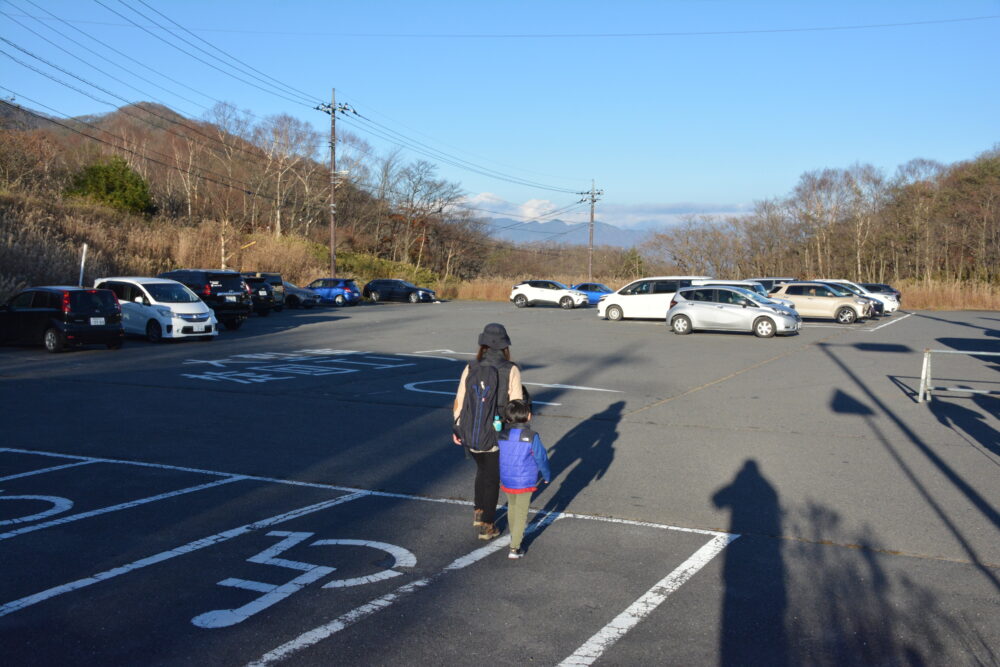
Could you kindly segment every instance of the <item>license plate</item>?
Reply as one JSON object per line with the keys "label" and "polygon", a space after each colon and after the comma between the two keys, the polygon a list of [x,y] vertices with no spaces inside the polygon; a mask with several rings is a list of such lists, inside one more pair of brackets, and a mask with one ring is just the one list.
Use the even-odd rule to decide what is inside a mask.
{"label": "license plate", "polygon": [[225,298],[227,302],[236,302],[237,299],[235,295],[231,296],[226,296]]}
{"label": "license plate", "polygon": [[266,290],[261,290],[257,293],[261,296],[266,296],[267,294]]}
{"label": "license plate", "polygon": [[193,325],[193,331],[198,332],[203,332],[205,329],[205,325]]}
{"label": "license plate", "polygon": [[94,326],[105,325],[105,317],[90,317],[90,325]]}

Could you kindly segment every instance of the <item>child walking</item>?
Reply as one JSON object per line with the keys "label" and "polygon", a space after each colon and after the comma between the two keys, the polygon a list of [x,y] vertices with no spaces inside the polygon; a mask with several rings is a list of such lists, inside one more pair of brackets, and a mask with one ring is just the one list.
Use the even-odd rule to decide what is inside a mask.
{"label": "child walking", "polygon": [[526,400],[516,399],[508,403],[504,412],[505,427],[498,439],[500,476],[500,485],[508,500],[508,517],[511,539],[508,557],[512,559],[522,558],[524,554],[521,545],[526,526],[532,493],[537,489],[539,473],[546,484],[550,481],[551,475],[547,454],[538,434],[526,426],[532,417],[530,405]]}

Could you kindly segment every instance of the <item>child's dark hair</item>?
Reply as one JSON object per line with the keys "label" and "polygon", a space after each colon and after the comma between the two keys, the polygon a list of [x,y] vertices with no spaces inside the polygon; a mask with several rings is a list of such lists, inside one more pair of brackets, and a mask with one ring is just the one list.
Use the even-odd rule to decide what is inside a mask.
{"label": "child's dark hair", "polygon": [[504,421],[507,423],[523,423],[527,422],[531,413],[531,406],[529,402],[521,399],[514,399],[509,402],[505,408],[504,413]]}

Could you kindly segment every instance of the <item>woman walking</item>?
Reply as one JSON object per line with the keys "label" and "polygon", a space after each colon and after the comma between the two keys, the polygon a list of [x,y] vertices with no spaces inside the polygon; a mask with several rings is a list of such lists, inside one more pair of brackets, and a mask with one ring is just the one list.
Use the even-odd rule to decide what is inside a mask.
{"label": "woman walking", "polygon": [[474,491],[474,515],[473,526],[478,529],[478,539],[491,540],[500,534],[494,523],[499,492],[499,451],[496,440],[501,426],[500,418],[509,401],[523,398],[520,370],[510,357],[510,339],[503,324],[491,323],[486,325],[478,340],[479,350],[474,361],[470,362],[462,372],[453,408],[454,427],[453,442],[466,447],[477,466]]}

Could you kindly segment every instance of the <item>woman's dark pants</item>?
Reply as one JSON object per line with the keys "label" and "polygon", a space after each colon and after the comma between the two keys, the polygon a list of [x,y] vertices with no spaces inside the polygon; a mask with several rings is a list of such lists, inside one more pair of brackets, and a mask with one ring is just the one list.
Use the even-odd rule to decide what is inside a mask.
{"label": "woman's dark pants", "polygon": [[499,451],[494,452],[470,453],[477,466],[475,482],[475,509],[483,509],[482,522],[489,524],[494,523],[499,492]]}

